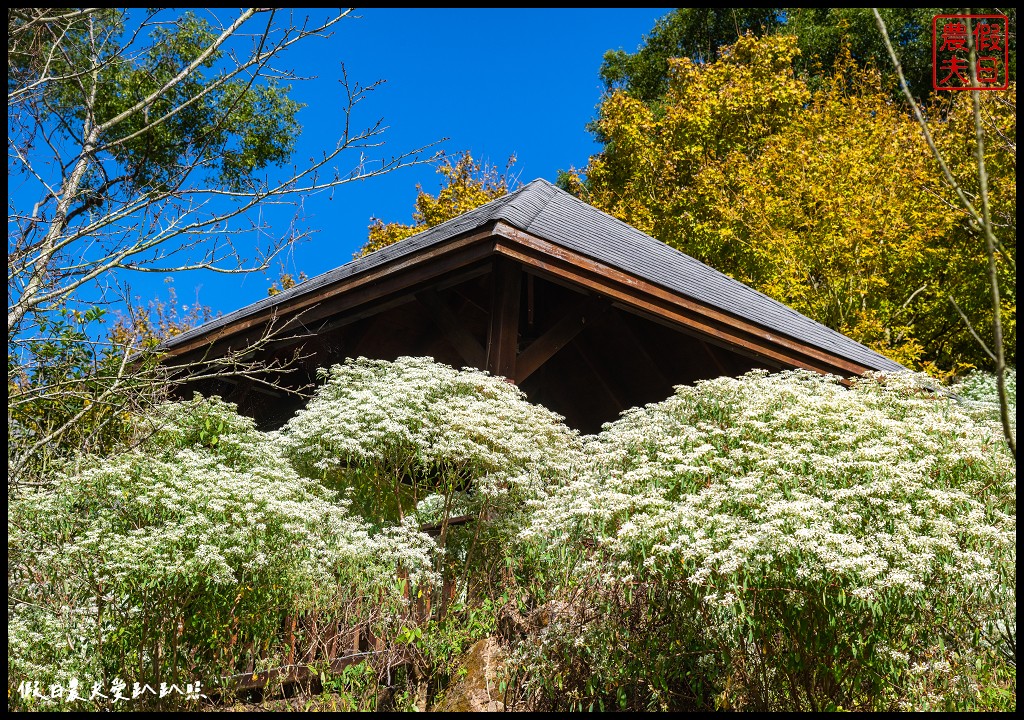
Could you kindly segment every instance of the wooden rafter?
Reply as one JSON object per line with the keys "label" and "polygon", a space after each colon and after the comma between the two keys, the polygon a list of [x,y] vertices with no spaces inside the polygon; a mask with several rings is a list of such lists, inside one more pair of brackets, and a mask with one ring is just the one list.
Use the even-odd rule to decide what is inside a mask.
{"label": "wooden rafter", "polygon": [[500,258],[495,258],[493,274],[492,295],[486,364],[486,368],[491,374],[515,379],[518,347],[519,317],[520,311],[522,270],[520,264]]}
{"label": "wooden rafter", "polygon": [[531,272],[560,278],[606,296],[640,314],[648,314],[685,328],[691,334],[730,346],[737,346],[757,356],[791,367],[801,367],[824,373],[858,375],[869,369],[856,362],[790,338],[684,296],[500,222],[495,226],[495,233],[507,239],[496,243],[495,252],[519,262]]}
{"label": "wooden rafter", "polygon": [[615,328],[624,336],[630,349],[643,363],[646,373],[651,377],[661,386],[667,386],[671,384],[662,372],[658,363],[654,361],[647,349],[646,344],[630,327],[625,317],[618,312],[613,314]]}

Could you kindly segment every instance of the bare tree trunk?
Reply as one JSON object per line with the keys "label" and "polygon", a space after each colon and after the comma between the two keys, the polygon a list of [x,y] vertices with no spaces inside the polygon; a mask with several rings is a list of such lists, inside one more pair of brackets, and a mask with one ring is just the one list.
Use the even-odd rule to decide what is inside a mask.
{"label": "bare tree trunk", "polygon": [[[43,8],[13,8],[8,13],[8,170],[16,191],[9,194],[8,279],[9,434],[17,438],[8,444],[9,485],[40,480],[24,471],[45,465],[41,458],[98,417],[91,408],[137,408],[147,405],[175,379],[192,372],[210,376],[241,375],[264,385],[283,368],[258,368],[239,353],[231,358],[205,358],[189,367],[163,367],[151,372],[154,353],[112,334],[102,340],[87,336],[102,312],[81,299],[87,287],[100,284],[108,302],[114,289],[130,307],[125,281],[128,271],[170,273],[193,269],[240,274],[265,269],[277,254],[307,234],[291,225],[267,241],[266,205],[292,205],[298,218],[308,196],[434,159],[420,154],[429,146],[381,157],[383,120],[353,127],[352,111],[377,85],[350,84],[342,64],[340,107],[329,109],[340,121],[335,142],[309,158],[294,158],[297,107],[282,81],[303,81],[299,74],[273,66],[293,44],[328,37],[352,9],[333,10],[316,19],[273,8],[242,8],[228,15],[167,10],[92,8],[62,11]],[[75,442],[69,443],[68,452],[90,451]],[[347,169],[340,167],[342,157],[354,159]]]}

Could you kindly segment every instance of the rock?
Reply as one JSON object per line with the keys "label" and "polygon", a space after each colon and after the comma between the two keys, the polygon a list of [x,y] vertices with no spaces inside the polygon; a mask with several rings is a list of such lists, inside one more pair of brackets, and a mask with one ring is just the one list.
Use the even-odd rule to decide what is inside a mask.
{"label": "rock", "polygon": [[461,665],[466,674],[454,681],[445,691],[442,701],[434,706],[433,710],[444,712],[485,712],[504,711],[505,707],[498,687],[500,672],[505,662],[505,654],[496,638],[490,637],[478,640],[464,656]]}

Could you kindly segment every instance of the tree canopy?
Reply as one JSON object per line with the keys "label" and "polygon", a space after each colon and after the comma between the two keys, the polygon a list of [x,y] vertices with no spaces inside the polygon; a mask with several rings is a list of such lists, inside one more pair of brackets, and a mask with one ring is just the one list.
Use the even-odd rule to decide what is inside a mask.
{"label": "tree canopy", "polygon": [[633,96],[648,102],[658,100],[668,88],[669,62],[671,58],[687,57],[696,63],[713,62],[717,57],[719,48],[733,42],[748,31],[756,35],[771,31],[783,24],[782,8],[679,8],[661,18],[635,53],[628,53],[620,49],[606,51],[600,74],[608,90],[625,89]]}
{"label": "tree canopy", "polygon": [[[198,269],[234,274],[265,268],[280,250],[306,234],[300,219],[303,198],[418,161],[415,152],[375,159],[383,127],[380,120],[360,130],[352,123],[351,112],[373,87],[350,83],[341,65],[342,101],[337,139],[315,157],[293,163],[301,105],[293,99],[291,87],[301,76],[279,65],[285,51],[327,36],[351,11],[324,13],[320,21],[271,8],[220,10],[12,8],[8,16],[8,306],[9,418],[18,419],[17,435],[28,444],[7,447],[15,469],[44,450],[60,446],[62,435],[88,424],[87,437],[98,428],[85,422],[97,409],[134,405],[125,393],[143,377],[136,352],[152,349],[152,333],[132,318],[110,334],[100,328],[107,305],[126,309],[133,303],[127,286],[131,272],[170,273]],[[286,213],[292,207],[292,222],[272,227],[269,211]],[[353,171],[338,170],[337,163],[350,152],[359,157]],[[150,391],[161,382],[141,382]],[[183,309],[181,318],[199,317]]]}
{"label": "tree canopy", "polygon": [[[881,69],[886,80],[895,80],[886,51],[870,8],[678,8],[660,18],[636,51],[608,50],[599,73],[608,91],[623,90],[647,103],[659,100],[669,88],[670,58],[688,58],[697,64],[714,63],[722,49],[745,35],[795,35],[800,53],[793,61],[798,72],[815,89],[831,72],[844,53],[849,53],[862,67],[870,63]],[[927,99],[932,93],[932,18],[938,14],[959,14],[963,10],[948,8],[882,8],[880,12],[897,47],[909,86],[916,97]],[[970,10],[976,14],[1005,14],[1009,17],[1010,78],[1015,81],[1015,8]]]}
{"label": "tree canopy", "polygon": [[[602,102],[594,128],[604,147],[568,184],[595,205],[724,272],[907,365],[941,374],[989,364],[989,359],[948,304],[952,297],[979,327],[992,312],[986,289],[984,245],[974,237],[951,189],[943,182],[914,118],[892,98],[892,88],[872,62],[863,65],[846,46],[832,62],[829,72],[812,80],[800,71],[802,39],[793,35],[744,36],[721,48],[716,61],[699,63],[685,57],[669,59],[668,86],[656,102],[646,102],[627,88],[610,92]],[[1011,91],[983,93],[981,111],[994,139],[985,148],[994,211],[1004,244],[999,266],[1008,338],[1015,338],[1015,95]],[[973,153],[976,141],[969,97],[935,97],[926,111],[934,134],[966,188],[978,187]]]}

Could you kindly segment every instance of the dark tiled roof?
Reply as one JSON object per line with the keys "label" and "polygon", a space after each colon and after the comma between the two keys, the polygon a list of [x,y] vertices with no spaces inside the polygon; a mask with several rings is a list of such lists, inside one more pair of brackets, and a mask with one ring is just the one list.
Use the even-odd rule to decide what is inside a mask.
{"label": "dark tiled roof", "polygon": [[675,292],[753,322],[765,328],[877,370],[903,370],[902,366],[858,343],[647,235],[574,197],[542,179],[538,179],[505,196],[430,229],[306,281],[275,296],[266,298],[173,338],[165,346],[172,347],[254,313],[286,303],[289,299],[303,295],[499,219],[522,230],[608,265],[616,267]]}

